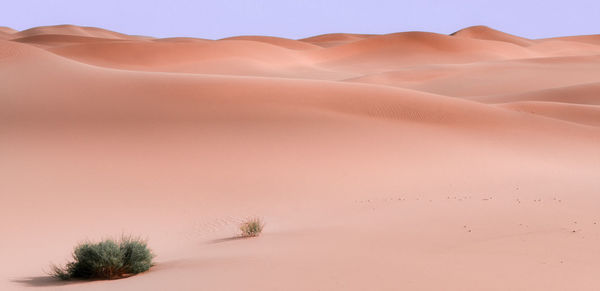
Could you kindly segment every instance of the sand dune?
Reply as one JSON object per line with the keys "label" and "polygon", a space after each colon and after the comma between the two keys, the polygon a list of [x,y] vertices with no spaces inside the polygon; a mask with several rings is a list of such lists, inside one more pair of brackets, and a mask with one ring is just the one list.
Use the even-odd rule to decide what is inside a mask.
{"label": "sand dune", "polygon": [[290,49],[299,50],[308,50],[312,49],[321,48],[319,46],[297,40],[293,40],[284,38],[265,36],[239,36],[235,37],[224,38],[223,40],[244,40],[251,41],[262,42]]}
{"label": "sand dune", "polygon": [[333,33],[329,34],[325,34],[306,38],[299,40],[301,41],[317,45],[325,48],[337,46],[350,43],[368,38],[374,35],[364,34],[360,34],[338,33]]}
{"label": "sand dune", "polygon": [[559,87],[519,93],[504,95],[484,96],[472,98],[470,99],[486,103],[503,103],[523,101],[537,101],[556,102],[589,105],[600,105],[600,97],[598,93],[600,89],[600,83],[585,83],[585,84],[563,87]]}
{"label": "sand dune", "polygon": [[473,26],[458,31],[450,35],[457,37],[470,38],[498,41],[506,42],[526,47],[532,45],[534,41],[524,38],[505,33],[491,28],[486,26]]}
{"label": "sand dune", "polygon": [[[28,79],[12,70],[12,77],[6,70],[2,77],[16,85],[8,91],[1,115],[15,122],[22,120],[52,120],[89,118],[93,120],[120,119],[143,120],[147,118],[195,120],[212,116],[206,109],[214,110],[214,106],[223,107],[214,114],[240,106],[239,110],[257,110],[267,105],[288,108],[307,108],[349,114],[359,114],[376,118],[395,119],[422,123],[433,122],[448,125],[460,121],[466,126],[475,125],[471,121],[480,117],[507,114],[500,110],[473,102],[402,89],[389,88],[377,86],[323,81],[268,78],[217,76],[169,75],[114,71],[87,66],[55,56],[44,51],[31,49],[18,45],[12,45],[28,51],[28,60],[34,61],[38,67],[37,72],[27,72]],[[55,104],[49,107],[49,100],[27,90],[24,83],[19,86],[20,82],[46,83],[52,87],[46,87],[48,95],[57,96],[52,99]],[[110,88],[116,92],[110,96],[95,96],[97,92],[104,92]],[[164,106],[173,95],[183,99],[169,106]],[[83,97],[78,93],[87,89],[93,91]],[[197,96],[200,91],[212,92],[207,96]],[[154,98],[138,90],[151,91]],[[60,78],[49,77],[54,71]],[[245,91],[252,91],[252,95],[246,96]],[[105,80],[100,84],[96,83],[97,79]],[[507,122],[515,118],[505,117]],[[127,78],[127,82],[119,81]],[[143,84],[137,84],[139,79]]]}
{"label": "sand dune", "polygon": [[538,43],[534,45],[530,46],[530,49],[545,55],[557,57],[564,56],[575,56],[596,55],[600,54],[600,45],[574,41],[562,40],[545,40],[545,41]]}
{"label": "sand dune", "polygon": [[523,101],[519,102],[515,102],[500,105],[503,107],[508,108],[524,112],[541,115],[562,120],[588,125],[593,126],[600,126],[600,106],[595,105],[567,104],[560,102],[550,102],[528,101]]}
{"label": "sand dune", "polygon": [[7,39],[11,38],[13,33],[17,32],[17,31],[11,28],[7,27],[0,27],[0,39]]}
{"label": "sand dune", "polygon": [[[135,42],[109,42],[88,44],[88,43],[60,47],[49,49],[53,53],[85,63],[122,69],[157,71],[187,72],[206,73],[220,72],[224,69],[239,74],[240,70],[245,73],[250,74],[244,71],[249,66],[257,65],[260,72],[262,63],[266,69],[297,65],[303,62],[302,57],[293,50],[289,50],[282,47],[255,41],[231,40],[212,42]],[[227,65],[220,63],[225,61]]]}
{"label": "sand dune", "polygon": [[600,45],[600,35],[596,34],[598,35],[591,35],[571,36],[563,37],[551,38],[540,40],[542,41],[561,40],[565,41],[578,42],[588,43],[598,45]]}
{"label": "sand dune", "polygon": [[184,37],[172,37],[168,38],[156,38],[151,40],[151,41],[158,42],[212,42],[215,40],[204,39],[200,38]]}
{"label": "sand dune", "polygon": [[18,31],[9,27],[1,26],[0,27],[0,32],[6,33],[8,34],[12,34],[18,32]]}
{"label": "sand dune", "polygon": [[440,34],[421,32],[405,32],[385,35],[376,36],[323,50],[314,52],[316,60],[324,64],[347,70],[358,70],[363,73],[384,70],[389,70],[417,64],[446,64],[469,63],[479,61],[537,57],[535,53],[514,44],[493,42],[474,39],[460,39]]}
{"label": "sand dune", "polygon": [[18,32],[14,32],[14,37],[17,38],[27,37],[39,35],[54,34],[66,35],[75,36],[83,36],[100,38],[123,39],[139,39],[143,37],[132,36],[108,30],[94,27],[86,27],[71,25],[57,25],[53,26],[48,26],[36,27]]}
{"label": "sand dune", "polygon": [[516,94],[524,92],[576,85],[600,81],[600,69],[597,65],[600,60],[599,56],[583,56],[579,57],[560,57],[540,58],[457,64],[408,66],[399,70],[395,70],[361,76],[349,79],[348,81],[373,83],[407,88],[444,95],[482,100],[487,96],[497,95]]}
{"label": "sand dune", "polygon": [[[97,28],[70,26],[49,26],[22,31],[0,30],[0,173],[5,181],[0,188],[0,231],[8,236],[1,240],[0,290],[67,290],[405,290],[597,290],[600,247],[600,61],[594,36],[530,40],[485,27],[469,27],[450,36],[424,32],[408,32],[383,35],[329,34],[298,40],[264,36],[242,36],[216,40],[181,38],[156,39],[126,35]],[[146,273],[121,280],[61,283],[47,276],[48,264],[67,261],[71,247],[79,241],[131,233],[146,237],[157,255],[156,266]],[[262,216],[266,223],[265,232],[258,238],[237,239],[237,227],[246,217]]]}
{"label": "sand dune", "polygon": [[12,41],[30,44],[45,48],[57,47],[76,44],[89,43],[108,42],[123,41],[109,38],[103,38],[83,36],[68,35],[56,34],[41,34],[32,36],[13,39],[11,39]]}

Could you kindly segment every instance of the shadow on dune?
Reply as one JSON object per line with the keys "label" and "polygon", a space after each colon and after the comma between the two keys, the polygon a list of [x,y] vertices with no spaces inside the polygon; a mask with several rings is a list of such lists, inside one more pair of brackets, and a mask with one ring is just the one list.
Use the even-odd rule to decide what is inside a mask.
{"label": "shadow on dune", "polygon": [[134,276],[135,275],[125,275],[125,276],[118,278],[108,280],[98,279],[88,279],[90,280],[78,279],[62,280],[49,276],[44,276],[28,277],[17,279],[12,280],[12,282],[22,284],[31,287],[41,287],[58,286],[62,286],[80,284],[88,283],[98,281],[110,281],[119,280],[127,278]]}
{"label": "shadow on dune", "polygon": [[249,237],[237,236],[233,236],[231,237],[224,238],[218,239],[210,240],[205,243],[210,244],[215,244],[227,242],[232,241],[241,240],[251,238]]}
{"label": "shadow on dune", "polygon": [[77,280],[64,281],[48,276],[38,276],[36,277],[28,277],[12,280],[12,282],[21,284],[25,285],[29,287],[39,287],[60,286],[78,284],[84,283],[87,281]]}

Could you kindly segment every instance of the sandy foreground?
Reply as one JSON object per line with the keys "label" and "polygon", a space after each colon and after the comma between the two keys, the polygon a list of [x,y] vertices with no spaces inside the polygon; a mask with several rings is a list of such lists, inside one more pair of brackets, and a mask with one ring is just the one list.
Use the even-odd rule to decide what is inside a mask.
{"label": "sandy foreground", "polygon": [[[18,31],[0,27],[0,259],[0,290],[585,290],[600,290],[600,35],[529,40],[481,26],[468,28],[451,35],[409,31],[385,35],[331,34],[296,40],[262,36],[245,36],[216,40],[131,36],[96,28],[63,25]],[[49,264],[66,262],[74,245],[84,240],[96,240],[126,232],[147,238],[158,262],[149,272],[122,280],[63,283],[48,277]],[[237,239],[239,223],[248,217],[261,217],[267,223],[262,237]]]}

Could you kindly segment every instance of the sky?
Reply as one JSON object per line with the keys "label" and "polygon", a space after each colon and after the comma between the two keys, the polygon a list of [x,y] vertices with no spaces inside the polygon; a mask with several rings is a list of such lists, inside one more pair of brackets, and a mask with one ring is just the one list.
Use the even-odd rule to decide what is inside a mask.
{"label": "sky", "polygon": [[0,3],[0,26],[7,26],[19,30],[45,25],[68,24],[100,27],[128,34],[162,37],[184,36],[215,39],[240,35],[267,35],[291,38],[299,38],[334,32],[367,33],[387,33],[418,30],[448,34],[471,25],[486,25],[505,32],[531,38],[600,33],[600,0],[517,0],[492,1],[488,0],[367,0],[361,1],[345,0],[299,0],[295,1],[281,0],[215,0],[211,1],[173,0],[160,1],[118,0],[5,0]]}

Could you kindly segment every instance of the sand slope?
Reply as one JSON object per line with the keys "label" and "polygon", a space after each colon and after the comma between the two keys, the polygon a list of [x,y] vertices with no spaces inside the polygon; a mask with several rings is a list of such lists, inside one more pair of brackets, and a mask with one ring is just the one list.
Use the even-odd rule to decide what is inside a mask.
{"label": "sand slope", "polygon": [[534,91],[530,91],[508,95],[485,96],[472,99],[487,103],[517,102],[520,101],[543,101],[550,102],[573,103],[577,104],[600,105],[600,97],[597,92],[600,90],[600,83],[583,83],[585,84],[562,87],[556,87]]}
{"label": "sand slope", "polygon": [[[340,290],[599,290],[600,256],[600,62],[593,36],[530,41],[485,27],[469,27],[450,36],[423,32],[410,32],[382,35],[330,34],[299,40],[262,36],[243,36],[217,40],[182,38],[154,39],[129,36],[101,29],[71,26],[55,26],[3,33],[13,36],[0,40],[0,173],[5,181],[0,187],[0,231],[8,236],[0,241],[0,290]],[[66,262],[72,246],[79,241],[129,233],[145,236],[158,256],[150,272],[122,280],[60,283],[47,276],[48,264]],[[267,222],[263,235],[253,239],[237,239],[237,224],[256,215]]]}
{"label": "sand slope", "polygon": [[562,40],[574,42],[581,42],[585,43],[596,44],[596,45],[600,44],[600,34],[595,34],[597,35],[589,35],[571,36],[563,37],[551,38],[542,40],[540,41],[551,40]]}
{"label": "sand slope", "polygon": [[600,60],[598,56],[573,56],[569,57],[559,57],[539,58],[459,64],[408,66],[400,69],[370,74],[348,79],[347,81],[373,83],[408,88],[456,97],[471,98],[475,96],[488,96],[502,94],[515,94],[524,92],[596,82],[600,81],[600,69],[596,64]]}

